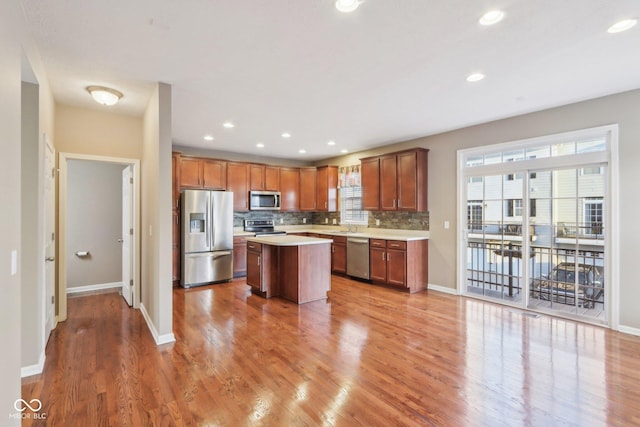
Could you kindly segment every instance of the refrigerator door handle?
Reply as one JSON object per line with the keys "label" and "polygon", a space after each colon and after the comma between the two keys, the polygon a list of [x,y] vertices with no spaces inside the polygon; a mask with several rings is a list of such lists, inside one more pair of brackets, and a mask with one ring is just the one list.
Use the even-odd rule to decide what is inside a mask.
{"label": "refrigerator door handle", "polygon": [[205,234],[207,249],[211,251],[211,230],[212,226],[211,221],[211,212],[210,203],[207,203],[206,207]]}

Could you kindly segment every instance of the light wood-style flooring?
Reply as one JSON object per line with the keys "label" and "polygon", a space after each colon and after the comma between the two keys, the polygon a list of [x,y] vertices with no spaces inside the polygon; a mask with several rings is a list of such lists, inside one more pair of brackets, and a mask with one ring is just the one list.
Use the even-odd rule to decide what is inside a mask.
{"label": "light wood-style flooring", "polygon": [[23,380],[23,400],[41,399],[46,420],[24,420],[23,425],[74,426],[242,426],[261,425],[284,426],[402,426],[617,426],[640,425],[640,338],[585,324],[545,316],[531,317],[511,308],[430,291],[410,295],[334,276],[329,300],[299,305],[275,298],[268,300],[252,295],[243,280],[188,290],[174,289],[174,331],[177,343],[156,346],[139,311],[128,308],[117,292],[68,298],[69,320],[58,325],[48,343],[44,373]]}

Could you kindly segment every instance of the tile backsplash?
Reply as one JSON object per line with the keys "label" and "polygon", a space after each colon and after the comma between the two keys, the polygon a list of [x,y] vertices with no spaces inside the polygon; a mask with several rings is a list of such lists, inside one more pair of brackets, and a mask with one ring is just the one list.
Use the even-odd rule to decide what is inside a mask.
{"label": "tile backsplash", "polygon": [[[248,219],[274,218],[276,225],[300,225],[305,224],[304,219],[306,219],[306,224],[325,225],[333,225],[333,220],[336,219],[336,224],[340,223],[340,212],[288,212],[252,211],[248,212],[234,212],[234,227],[241,227],[244,225],[243,220]],[[429,212],[398,212],[376,211],[374,212],[369,212],[368,228],[396,229],[419,230],[429,231]],[[380,225],[376,225],[376,220],[380,220]]]}

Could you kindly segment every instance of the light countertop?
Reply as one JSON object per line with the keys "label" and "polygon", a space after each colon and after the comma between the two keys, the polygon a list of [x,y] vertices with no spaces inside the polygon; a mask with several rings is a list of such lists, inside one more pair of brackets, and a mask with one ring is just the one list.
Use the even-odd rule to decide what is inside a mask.
{"label": "light countertop", "polygon": [[276,246],[296,246],[320,244],[327,244],[332,243],[330,239],[310,237],[306,236],[288,235],[271,235],[269,236],[264,236],[248,237],[247,241]]}

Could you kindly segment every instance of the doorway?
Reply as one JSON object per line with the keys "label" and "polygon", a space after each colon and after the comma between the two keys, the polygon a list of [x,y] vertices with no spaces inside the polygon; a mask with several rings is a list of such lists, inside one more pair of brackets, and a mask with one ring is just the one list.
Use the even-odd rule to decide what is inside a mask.
{"label": "doorway", "polygon": [[[124,203],[118,215],[118,229],[109,235],[112,245],[124,246],[126,239],[127,247],[122,247],[119,256],[126,251],[130,266],[127,270],[129,277],[124,277],[124,271],[120,269],[119,273],[123,273],[123,277],[119,277],[117,282],[105,283],[103,287],[122,287],[125,291],[125,280],[127,293],[123,293],[123,297],[135,308],[139,308],[140,300],[139,229],[140,223],[139,160],[131,159],[60,153],[59,161],[60,171],[59,230],[60,237],[59,242],[60,261],[59,266],[59,320],[65,320],[67,315],[66,298],[67,294],[77,283],[70,282],[71,277],[68,265],[71,260],[78,261],[90,259],[93,255],[89,247],[71,247],[71,242],[69,238],[69,223],[73,218],[74,212],[69,211],[70,188],[73,184],[70,180],[70,167],[74,168],[73,163],[78,161],[96,165],[100,164],[116,166],[117,172],[117,180],[114,184],[121,198],[126,197],[131,203]],[[128,218],[128,234],[124,235],[120,220],[126,217]],[[124,171],[127,171],[127,179],[130,183],[129,191],[124,192],[123,179]],[[95,230],[100,230],[100,223],[94,223]],[[99,211],[93,214],[98,215]]]}
{"label": "doorway", "polygon": [[617,126],[605,127],[468,150],[459,151],[460,217],[461,228],[458,265],[460,291],[463,295],[496,301],[504,304],[605,325],[609,325],[612,319],[611,312],[615,305],[616,284],[611,282],[612,270],[617,268],[612,253],[611,212],[615,212],[610,176],[610,154],[616,143]]}

